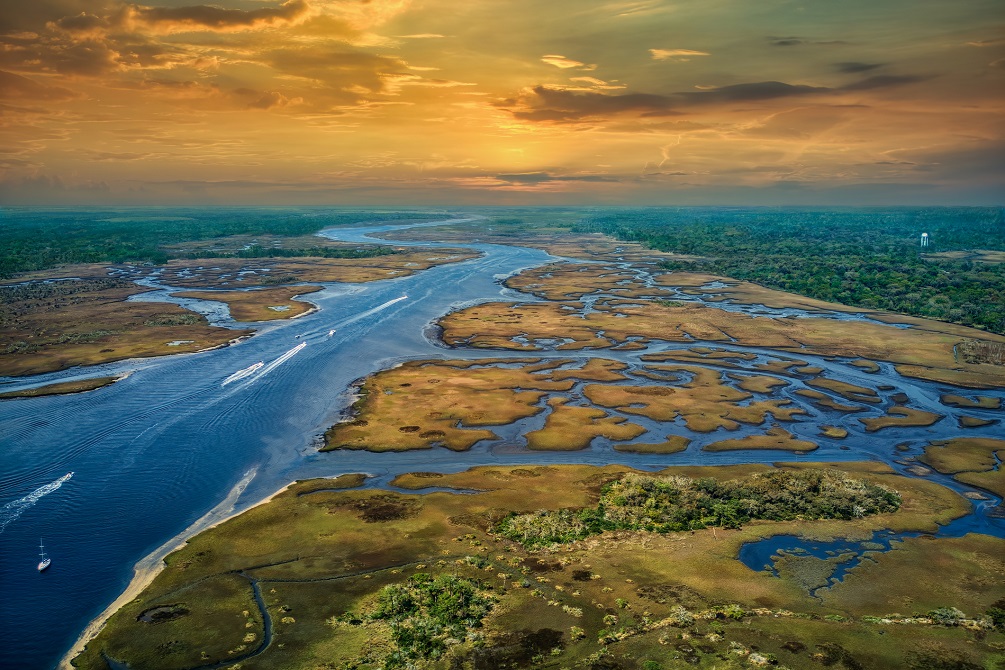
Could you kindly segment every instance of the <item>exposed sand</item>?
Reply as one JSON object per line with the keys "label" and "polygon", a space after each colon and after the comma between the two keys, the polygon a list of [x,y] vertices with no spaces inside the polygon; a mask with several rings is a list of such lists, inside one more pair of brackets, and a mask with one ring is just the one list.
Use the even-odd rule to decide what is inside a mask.
{"label": "exposed sand", "polygon": [[[256,475],[257,469],[252,469],[237,483],[224,500],[193,523],[178,535],[170,539],[134,565],[134,576],[125,590],[106,609],[87,625],[74,644],[61,659],[58,666],[59,670],[74,670],[70,661],[81,653],[85,647],[101,630],[109,618],[124,605],[138,596],[165,567],[164,558],[174,551],[184,546],[189,539],[201,532],[218,525],[244,511],[234,512],[237,500]],[[290,486],[292,482],[270,496],[245,509],[250,509],[266,503]]]}

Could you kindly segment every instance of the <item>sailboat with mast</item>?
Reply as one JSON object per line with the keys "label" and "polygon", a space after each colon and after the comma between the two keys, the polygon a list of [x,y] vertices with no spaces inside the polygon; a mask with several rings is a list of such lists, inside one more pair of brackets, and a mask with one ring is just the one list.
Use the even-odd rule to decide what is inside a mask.
{"label": "sailboat with mast", "polygon": [[40,572],[43,571],[49,567],[51,563],[51,559],[47,557],[44,551],[44,546],[40,538],[40,553],[41,559],[37,566],[37,570]]}

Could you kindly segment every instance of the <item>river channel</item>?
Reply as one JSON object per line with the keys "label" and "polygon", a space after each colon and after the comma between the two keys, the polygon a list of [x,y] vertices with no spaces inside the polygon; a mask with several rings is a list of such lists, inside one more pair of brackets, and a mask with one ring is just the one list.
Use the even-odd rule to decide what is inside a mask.
{"label": "river channel", "polygon": [[[352,472],[371,473],[370,485],[385,485],[398,473],[419,470],[454,471],[485,464],[550,463],[620,463],[650,469],[676,464],[719,464],[789,460],[882,460],[907,475],[904,452],[893,449],[893,436],[851,439],[843,450],[834,444],[797,458],[786,453],[747,451],[707,453],[697,444],[673,456],[618,453],[602,438],[584,452],[534,453],[513,445],[518,426],[496,430],[502,439],[460,454],[444,449],[399,453],[317,452],[316,439],[350,405],[352,381],[404,360],[419,358],[472,358],[528,354],[447,349],[437,340],[431,324],[446,312],[474,303],[502,299],[534,300],[501,286],[501,278],[556,259],[541,250],[477,243],[462,245],[482,253],[477,259],[434,267],[411,276],[360,284],[332,283],[308,298],[320,309],[299,319],[255,325],[259,334],[234,345],[201,353],[132,360],[26,378],[0,378],[0,389],[9,390],[59,381],[128,373],[125,379],[94,392],[0,402],[0,614],[7,641],[0,647],[0,668],[54,668],[84,628],[128,587],[137,565],[154,565],[167,550],[198,529],[267,498],[293,480]],[[901,377],[884,365],[880,373],[868,375],[869,384],[889,384],[934,410],[940,393],[959,389]],[[989,518],[985,511],[999,501],[988,496],[966,519],[967,530],[1005,536],[1005,520]],[[403,225],[324,230],[326,237],[351,242],[373,242],[371,237]],[[850,381],[868,374],[844,362],[799,355],[801,359]],[[957,436],[954,421],[948,420],[905,434],[916,442]],[[575,352],[572,357],[600,356],[637,363],[642,352]],[[54,563],[43,575],[34,570],[40,538]],[[263,365],[247,376],[222,385],[228,377],[261,361]],[[820,420],[818,411],[791,429],[808,431]],[[974,490],[932,473],[937,480],[961,492]],[[1001,425],[971,433],[990,437]],[[541,352],[542,356],[570,357],[568,352]],[[212,304],[205,310],[225,326]],[[1005,398],[1005,389],[981,393]],[[651,352],[679,346],[664,344],[649,348]],[[772,351],[742,348],[768,357]]]}

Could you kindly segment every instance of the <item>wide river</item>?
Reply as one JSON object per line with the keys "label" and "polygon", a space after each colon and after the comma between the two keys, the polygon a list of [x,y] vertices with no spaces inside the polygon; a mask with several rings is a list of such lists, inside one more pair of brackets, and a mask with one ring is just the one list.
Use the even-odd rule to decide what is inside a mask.
{"label": "wide river", "polygon": [[[521,449],[478,447],[462,455],[443,449],[397,454],[358,452],[318,453],[314,441],[353,400],[347,392],[354,380],[406,358],[485,357],[485,351],[448,351],[438,344],[429,324],[446,312],[470,303],[517,296],[499,284],[500,278],[553,259],[545,252],[527,248],[471,243],[481,258],[437,267],[406,277],[361,284],[333,284],[309,297],[321,309],[300,319],[263,325],[257,335],[234,346],[198,353],[128,361],[24,379],[0,378],[2,390],[51,382],[129,372],[128,378],[95,392],[0,402],[0,621],[7,642],[0,646],[0,668],[53,669],[84,628],[127,588],[144,556],[149,566],[191,532],[266,498],[295,479],[362,471],[376,476],[371,484],[382,485],[397,473],[418,469],[448,471],[484,464],[539,462],[622,463],[646,468],[695,462],[722,463],[780,460],[778,452],[728,452],[712,454],[695,449],[669,456],[621,454],[601,445],[578,453],[532,454]],[[893,450],[863,439],[850,450],[822,449],[811,457],[823,460],[878,459],[893,463]],[[983,503],[961,527],[1005,536],[1005,522],[986,518]],[[371,235],[402,226],[325,230],[332,239],[363,242]],[[940,388],[914,379],[908,394],[935,402]],[[41,576],[35,569],[40,538],[53,559],[52,567]],[[260,361],[265,364],[253,374],[222,386],[230,375]],[[954,432],[947,419],[945,430],[926,429],[925,437],[951,437]],[[894,374],[889,383],[902,387],[905,381]],[[832,362],[802,357],[827,368]]]}

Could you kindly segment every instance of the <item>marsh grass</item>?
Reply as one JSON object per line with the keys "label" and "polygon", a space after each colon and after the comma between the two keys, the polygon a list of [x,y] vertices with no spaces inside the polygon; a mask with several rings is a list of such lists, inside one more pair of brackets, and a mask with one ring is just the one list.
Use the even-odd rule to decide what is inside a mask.
{"label": "marsh grass", "polygon": [[609,416],[606,411],[594,408],[571,406],[565,398],[554,398],[548,401],[551,411],[546,418],[544,428],[526,433],[527,447],[533,450],[578,450],[587,448],[595,437],[604,437],[617,441],[630,440],[643,434],[645,429],[635,424],[628,423],[626,418],[618,416]]}
{"label": "marsh grass", "polygon": [[[261,621],[242,572],[257,579],[276,630],[272,645],[242,667],[258,670],[381,662],[394,649],[390,626],[378,621],[365,625],[339,624],[339,616],[371,612],[383,587],[406,584],[417,571],[482,581],[498,601],[483,622],[481,643],[465,639],[449,647],[449,658],[498,666],[526,644],[541,660],[572,667],[600,654],[604,646],[611,658],[663,658],[672,646],[687,641],[708,667],[723,664],[732,642],[773,654],[798,668],[823,644],[840,644],[853,658],[895,664],[920,643],[990,655],[1001,633],[978,639],[959,629],[910,626],[884,628],[897,644],[874,649],[879,629],[873,625],[802,617],[881,615],[907,608],[888,606],[909,595],[923,608],[954,606],[973,616],[1002,596],[1000,540],[971,535],[957,540],[917,540],[854,569],[844,584],[827,589],[827,603],[811,599],[798,584],[748,569],[735,558],[742,543],[781,533],[823,538],[869,538],[876,529],[925,530],[967,512],[968,503],[954,493],[929,481],[900,477],[879,463],[801,464],[686,467],[632,476],[734,479],[763,473],[825,469],[842,478],[862,479],[898,489],[903,502],[898,511],[844,521],[752,521],[738,530],[718,528],[663,535],[637,531],[608,531],[556,549],[546,547],[532,552],[488,532],[506,513],[596,507],[605,486],[633,471],[620,466],[483,467],[421,480],[441,486],[482,491],[471,495],[440,493],[413,495],[365,489],[330,491],[332,480],[297,483],[275,498],[197,536],[167,559],[165,569],[137,599],[119,611],[75,663],[82,668],[104,668],[101,652],[134,668],[189,668],[232,658],[261,640]],[[156,625],[137,621],[137,615],[157,605],[181,605],[191,613]],[[382,520],[367,520],[365,509],[391,501],[411,511]],[[688,627],[646,627],[678,615],[683,607],[695,621]],[[804,651],[786,651],[785,642],[800,642]],[[616,641],[599,643],[602,632]],[[698,614],[719,611],[708,620]],[[658,642],[667,633],[671,646]],[[704,636],[719,630],[714,642]]]}
{"label": "marsh grass", "polygon": [[669,435],[664,443],[654,443],[644,444],[640,443],[618,444],[614,445],[614,449],[621,452],[659,454],[669,454],[684,451],[692,441],[691,439],[680,435]]}
{"label": "marsh grass", "polygon": [[987,409],[1000,409],[1002,404],[1001,399],[996,397],[979,395],[974,398],[953,394],[943,394],[940,398],[942,403],[952,407]]}
{"label": "marsh grass", "polygon": [[[174,293],[176,297],[219,301],[227,304],[232,318],[236,321],[249,322],[286,319],[301,315],[313,309],[310,303],[294,298],[322,290],[321,286],[295,286],[270,288],[250,291],[193,291]],[[276,306],[286,307],[282,312],[271,308]]]}
{"label": "marsh grass", "polygon": [[19,391],[13,391],[0,393],[0,399],[7,399],[27,397],[39,397],[43,396],[85,392],[98,389],[118,381],[122,377],[111,376],[75,381],[56,383]]}
{"label": "marsh grass", "polygon": [[908,407],[896,406],[887,410],[886,416],[873,418],[860,418],[859,421],[864,425],[867,432],[874,432],[886,428],[893,427],[932,426],[945,416]]}
{"label": "marsh grass", "polygon": [[[24,290],[12,293],[0,302],[0,375],[20,376],[55,371],[81,365],[92,365],[136,357],[147,357],[194,351],[219,346],[252,332],[211,327],[204,317],[172,304],[127,301],[128,297],[148,289],[118,280],[101,279],[58,282],[58,293],[50,285],[43,294]],[[181,345],[168,347],[167,342],[182,341]]]}
{"label": "marsh grass", "polygon": [[[791,319],[747,316],[693,303],[672,306],[649,301],[640,307],[596,305],[595,311],[580,314],[575,302],[554,302],[523,304],[487,303],[455,312],[440,320],[445,342],[488,348],[533,349],[535,345],[513,341],[522,335],[532,341],[569,338],[573,341],[559,346],[563,349],[602,348],[625,345],[629,337],[676,342],[694,339],[710,342],[732,341],[742,346],[755,346],[827,356],[848,356],[895,363],[899,372],[908,376],[978,388],[999,386],[1005,376],[1002,366],[983,360],[957,360],[956,345],[968,337],[991,348],[1005,342],[1003,337],[948,324],[906,318],[889,320],[910,325],[905,330],[873,321],[844,321],[822,318]],[[564,274],[553,296],[542,285],[552,279],[539,276],[534,292],[559,298],[578,294],[569,291]],[[867,388],[849,399],[865,402],[877,401]],[[827,388],[841,394],[856,391],[841,383]],[[766,367],[767,372],[780,372]]]}
{"label": "marsh grass", "polygon": [[783,450],[799,452],[808,452],[818,449],[818,444],[805,440],[801,440],[778,426],[769,429],[765,434],[747,436],[742,438],[722,440],[705,445],[702,450],[714,452],[751,449],[756,450]]}
{"label": "marsh grass", "polygon": [[945,474],[952,474],[954,479],[992,492],[1000,496],[1005,496],[1005,472],[1001,467],[1000,462],[1005,453],[1005,440],[990,438],[955,438],[932,442],[918,460]]}
{"label": "marsh grass", "polygon": [[326,434],[326,449],[346,448],[388,451],[427,448],[440,444],[453,450],[465,450],[481,440],[496,437],[494,433],[481,427],[507,424],[540,413],[544,409],[537,404],[548,391],[568,391],[574,383],[570,380],[551,381],[540,371],[560,365],[561,361],[515,368],[495,366],[492,360],[476,366],[471,362],[440,362],[419,361],[408,363],[368,378],[361,389],[363,397],[355,419],[333,426]]}

